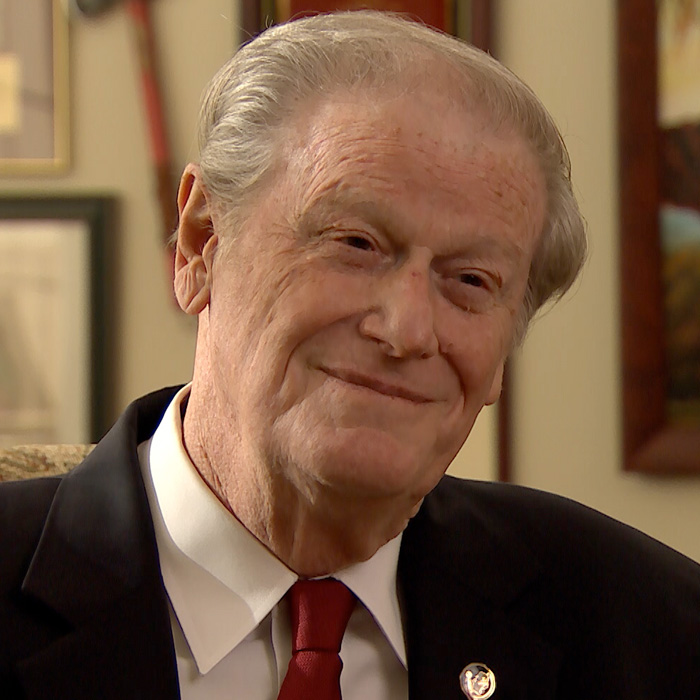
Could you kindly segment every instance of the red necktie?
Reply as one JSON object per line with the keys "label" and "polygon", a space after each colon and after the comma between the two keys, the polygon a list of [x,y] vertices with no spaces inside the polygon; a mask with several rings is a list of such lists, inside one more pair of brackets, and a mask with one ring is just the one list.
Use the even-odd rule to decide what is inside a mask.
{"label": "red necktie", "polygon": [[292,632],[292,657],[277,700],[340,700],[340,673],[343,665],[339,655],[342,638],[356,600],[351,591],[335,579],[297,581],[288,592],[291,612]]}

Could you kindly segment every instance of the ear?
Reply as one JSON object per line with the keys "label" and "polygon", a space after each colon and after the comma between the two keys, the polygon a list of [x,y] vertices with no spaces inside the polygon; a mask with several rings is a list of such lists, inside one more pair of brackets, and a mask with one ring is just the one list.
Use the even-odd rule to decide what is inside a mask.
{"label": "ear", "polygon": [[175,263],[174,289],[178,304],[187,314],[198,315],[209,304],[213,259],[219,237],[215,234],[210,210],[210,206],[198,166],[190,163],[185,169],[181,178],[178,194],[179,219]]}
{"label": "ear", "polygon": [[486,405],[491,405],[495,403],[500,396],[502,389],[505,363],[503,360],[497,369],[486,401]]}

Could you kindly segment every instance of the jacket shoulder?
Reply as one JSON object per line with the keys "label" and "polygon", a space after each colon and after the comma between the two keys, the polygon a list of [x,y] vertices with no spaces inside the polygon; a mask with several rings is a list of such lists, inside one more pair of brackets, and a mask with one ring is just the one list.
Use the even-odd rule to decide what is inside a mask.
{"label": "jacket shoulder", "polygon": [[603,568],[609,573],[616,570],[625,578],[655,572],[655,577],[670,576],[700,590],[700,565],[671,548],[636,529],[598,511],[565,497],[535,489],[509,484],[470,481],[446,477],[428,497],[421,512],[432,528],[454,531],[482,533],[488,532],[492,538],[504,545],[520,547],[544,567],[553,571],[564,567],[568,573],[580,565],[582,574]]}
{"label": "jacket shoulder", "polygon": [[527,539],[530,546],[545,554],[550,548],[556,552],[562,547],[570,551],[571,545],[586,545],[583,550],[577,550],[579,556],[621,550],[625,551],[629,548],[646,550],[663,560],[667,559],[673,562],[685,561],[692,569],[699,568],[698,564],[635,528],[592,508],[566,497],[523,486],[490,482],[478,482],[446,477],[426,500],[431,519],[449,525],[462,521],[477,521],[489,528],[499,527],[506,534]]}
{"label": "jacket shoulder", "polygon": [[12,571],[25,572],[40,536],[50,507],[58,487],[63,477],[46,477],[44,478],[0,483],[0,551],[2,555],[0,559],[0,587],[4,590],[10,581],[9,577]]}
{"label": "jacket shoulder", "polygon": [[[81,464],[64,476],[0,483],[0,697],[37,697],[176,697],[176,679],[167,603],[161,579],[154,533],[136,446],[151,435],[177,388],[168,388],[133,402],[113,427]],[[168,693],[148,693],[147,688],[168,686]],[[162,666],[164,672],[153,677],[151,663]],[[111,666],[105,660],[122,659]]]}
{"label": "jacket shoulder", "polygon": [[0,680],[1,696],[10,698],[23,696],[15,686],[14,673],[9,671],[11,660],[20,657],[34,649],[37,644],[46,644],[65,629],[65,624],[54,616],[38,614],[34,603],[21,595],[21,587],[39,542],[56,491],[63,477],[47,477],[38,479],[0,483]]}
{"label": "jacket shoulder", "polygon": [[494,602],[507,616],[562,653],[563,662],[559,682],[572,698],[585,697],[586,670],[595,669],[608,685],[603,697],[634,698],[656,697],[650,685],[662,683],[662,668],[674,669],[667,683],[673,697],[699,697],[700,681],[696,671],[700,662],[700,565],[636,529],[567,498],[519,486],[445,478],[426,500],[407,532],[407,558],[416,559],[427,551],[431,568],[442,567],[438,580],[451,582],[451,594],[460,591]]}

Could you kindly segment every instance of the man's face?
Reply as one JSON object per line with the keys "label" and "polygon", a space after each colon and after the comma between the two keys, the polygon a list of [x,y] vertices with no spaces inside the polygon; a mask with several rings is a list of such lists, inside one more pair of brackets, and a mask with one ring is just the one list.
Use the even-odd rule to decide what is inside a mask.
{"label": "man's face", "polygon": [[436,95],[385,97],[362,92],[328,100],[299,112],[282,140],[280,161],[269,183],[261,190],[240,230],[222,233],[236,239],[219,249],[213,263],[207,325],[209,361],[217,396],[212,398],[223,430],[234,431],[244,453],[312,499],[318,483],[351,497],[400,496],[416,503],[436,484],[467,436],[481,408],[498,397],[502,372],[524,295],[531,260],[543,223],[546,193],[537,163],[519,136],[493,135],[484,123]]}

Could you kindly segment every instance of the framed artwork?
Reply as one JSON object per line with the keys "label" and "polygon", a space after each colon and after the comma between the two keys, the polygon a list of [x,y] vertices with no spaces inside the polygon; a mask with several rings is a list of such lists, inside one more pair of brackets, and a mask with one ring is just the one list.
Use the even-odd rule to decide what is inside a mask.
{"label": "framed artwork", "polygon": [[0,175],[46,173],[65,168],[68,162],[69,142],[68,101],[68,28],[67,3],[57,0],[3,0],[0,4]]}
{"label": "framed artwork", "polygon": [[700,70],[700,0],[618,0],[621,268],[624,466],[628,470],[657,473],[700,473]]}
{"label": "framed artwork", "polygon": [[106,426],[103,410],[107,393],[108,315],[108,294],[111,278],[106,263],[114,203],[109,198],[59,197],[0,198],[0,447],[37,443],[91,443],[101,436]]}
{"label": "framed artwork", "polygon": [[309,13],[326,12],[335,10],[374,9],[405,13],[415,17],[437,28],[468,40],[475,45],[485,50],[490,49],[490,17],[492,0],[372,0],[368,1],[356,0],[241,0],[241,8],[243,29],[248,38],[273,23],[285,21],[293,17],[299,17]]}

